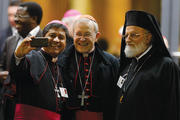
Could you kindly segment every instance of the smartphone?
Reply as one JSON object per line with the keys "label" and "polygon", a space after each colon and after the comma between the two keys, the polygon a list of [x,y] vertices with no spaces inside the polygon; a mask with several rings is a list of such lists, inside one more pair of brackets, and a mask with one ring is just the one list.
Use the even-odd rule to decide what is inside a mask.
{"label": "smartphone", "polygon": [[30,43],[32,47],[47,47],[48,45],[48,38],[44,37],[34,37],[36,38],[32,38],[32,39],[31,43]]}

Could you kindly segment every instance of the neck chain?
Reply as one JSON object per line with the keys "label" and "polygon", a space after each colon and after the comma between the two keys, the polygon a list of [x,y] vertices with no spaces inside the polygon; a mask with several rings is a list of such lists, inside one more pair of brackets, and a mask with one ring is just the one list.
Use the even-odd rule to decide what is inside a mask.
{"label": "neck chain", "polygon": [[[133,80],[137,74],[141,69],[142,67],[145,63],[151,56],[150,54],[144,61],[138,69],[137,68],[138,67],[138,63],[135,67],[135,69],[137,69],[137,70],[134,75],[132,77],[127,85],[127,88],[125,85],[123,88],[124,93],[126,90],[127,92],[127,90],[133,81]],[[128,69],[126,76],[128,79],[128,76],[130,69],[132,66],[132,61]]]}
{"label": "neck chain", "polygon": [[88,81],[92,67],[92,66],[94,59],[95,54],[95,50],[94,50],[92,59],[90,60],[93,62],[91,62],[89,70],[87,79],[85,80],[85,84],[83,88],[83,86],[81,77],[79,68],[80,64],[78,66],[78,62],[77,53],[75,49],[75,58],[77,67],[78,73],[79,78],[82,91],[82,94],[85,90],[86,86],[86,82]]}
{"label": "neck chain", "polygon": [[[59,71],[59,66],[57,64],[57,76],[55,81],[55,79],[50,68],[48,63],[43,54],[39,51],[39,52],[43,58],[47,63],[48,68],[50,71],[53,81],[54,87],[56,88],[59,81],[60,72]],[[61,80],[60,84],[63,88],[63,84]],[[56,64],[55,62],[54,64]]]}
{"label": "neck chain", "polygon": [[[141,65],[133,76],[130,80],[128,84],[127,83],[127,88],[124,84],[122,89],[123,91],[123,92],[121,96],[120,97],[120,102],[122,105],[125,101],[124,100],[124,96],[126,93],[131,84],[132,84],[133,80],[137,74],[141,69],[144,64],[151,56],[150,54],[144,61]],[[127,81],[128,74],[130,70],[130,69],[132,66],[132,61],[131,63],[126,74],[124,75],[126,78]],[[134,67],[137,68],[138,64]]]}
{"label": "neck chain", "polygon": [[[59,67],[56,63],[57,67],[57,76],[55,81],[55,79],[50,68],[48,63],[46,59],[43,54],[39,51],[38,52],[40,53],[44,60],[47,64],[48,69],[50,70],[51,76],[53,81],[51,82],[53,82],[54,92],[56,96],[56,112],[59,112],[60,110],[59,106],[60,106],[59,100],[60,102],[61,100],[59,99],[63,99],[62,98],[60,95],[60,90],[58,86],[60,86],[57,84],[61,83],[59,84],[63,87],[62,79],[60,77],[61,77]],[[59,77],[60,79],[61,80],[59,83]]]}

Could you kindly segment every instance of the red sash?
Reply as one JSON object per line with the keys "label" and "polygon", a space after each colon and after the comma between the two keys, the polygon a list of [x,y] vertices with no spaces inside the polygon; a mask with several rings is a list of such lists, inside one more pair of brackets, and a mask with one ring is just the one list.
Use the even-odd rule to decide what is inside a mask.
{"label": "red sash", "polygon": [[21,104],[16,104],[16,106],[14,120],[60,120],[60,114],[59,114],[55,112],[50,111],[45,109],[40,108],[29,105]]}
{"label": "red sash", "polygon": [[101,112],[90,112],[86,110],[84,111],[77,111],[76,114],[76,120],[103,120],[103,113]]}

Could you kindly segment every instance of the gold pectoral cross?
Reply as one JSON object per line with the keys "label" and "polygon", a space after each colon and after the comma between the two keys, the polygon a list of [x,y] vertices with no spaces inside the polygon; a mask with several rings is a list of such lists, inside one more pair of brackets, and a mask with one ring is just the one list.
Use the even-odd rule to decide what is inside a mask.
{"label": "gold pectoral cross", "polygon": [[84,99],[88,99],[88,96],[85,96],[85,92],[83,90],[82,95],[78,95],[78,98],[81,98],[81,106],[84,106]]}
{"label": "gold pectoral cross", "polygon": [[123,94],[120,98],[120,102],[122,105],[123,101],[124,95],[123,97]]}

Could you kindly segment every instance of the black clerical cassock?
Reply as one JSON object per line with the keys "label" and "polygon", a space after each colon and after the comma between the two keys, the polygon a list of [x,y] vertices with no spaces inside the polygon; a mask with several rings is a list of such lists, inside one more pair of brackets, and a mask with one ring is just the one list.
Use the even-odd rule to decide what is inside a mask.
{"label": "black clerical cassock", "polygon": [[62,111],[62,105],[64,100],[61,95],[60,92],[60,87],[63,87],[60,71],[60,67],[55,63],[52,62],[52,57],[43,51],[38,51],[38,52],[33,50],[23,58],[18,66],[15,65],[15,59],[13,56],[13,60],[11,72],[11,77],[15,80],[17,88],[17,101],[15,113],[15,120],[23,119],[28,120],[40,119],[45,120],[60,120],[60,114]]}
{"label": "black clerical cassock", "polygon": [[62,57],[64,62],[63,67],[63,78],[67,87],[69,96],[69,98],[67,101],[67,107],[70,111],[74,111],[74,116],[72,115],[70,119],[82,120],[109,120],[114,118],[113,113],[115,100],[114,102],[115,95],[114,92],[115,81],[117,77],[118,69],[118,62],[116,58],[100,50],[100,49],[97,45],[95,49],[95,50],[85,57],[80,53],[75,50],[74,46],[71,46],[68,50],[66,54]]}
{"label": "black clerical cassock", "polygon": [[[120,67],[120,75],[117,88],[118,93],[117,98],[116,120],[179,120],[180,96],[180,71],[177,65],[173,61],[165,45],[159,28],[154,16],[148,13],[141,11],[137,11],[133,10],[127,12],[126,15],[125,23],[124,27],[123,34],[125,34],[127,26],[137,26],[145,29],[149,31],[152,35],[152,39],[151,43],[152,43],[139,59],[138,57],[134,58],[127,58],[124,51],[126,44],[123,37],[121,46]],[[131,69],[132,59],[138,59],[137,64],[132,68],[135,70],[133,74]],[[123,80],[124,84],[120,84]]]}

